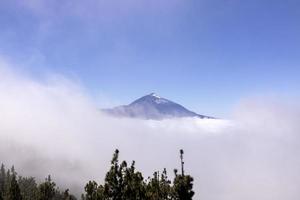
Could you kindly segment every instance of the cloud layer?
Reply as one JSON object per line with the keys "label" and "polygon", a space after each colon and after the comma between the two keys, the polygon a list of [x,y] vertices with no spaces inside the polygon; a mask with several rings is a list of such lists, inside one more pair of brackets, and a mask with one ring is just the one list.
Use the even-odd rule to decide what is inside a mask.
{"label": "cloud layer", "polygon": [[17,170],[24,175],[36,176],[41,180],[48,174],[52,174],[56,182],[63,187],[67,185],[73,192],[80,193],[87,180],[94,179],[101,182],[109,166],[109,162],[114,149],[119,147],[121,154],[121,159],[136,160],[138,169],[148,176],[155,170],[160,170],[166,167],[171,176],[173,168],[179,168],[178,150],[184,148],[185,152],[186,171],[194,176],[195,182],[196,199],[217,200],[254,200],[294,200],[299,198],[300,172],[300,151],[299,124],[300,114],[299,105],[274,102],[269,99],[250,100],[243,102],[236,108],[234,120],[209,120],[187,119],[156,121],[150,121],[110,118],[99,112],[96,105],[81,87],[62,77],[52,76],[46,81],[40,82],[22,74],[11,70],[11,66],[4,62],[0,63],[0,161],[9,165],[14,164]]}

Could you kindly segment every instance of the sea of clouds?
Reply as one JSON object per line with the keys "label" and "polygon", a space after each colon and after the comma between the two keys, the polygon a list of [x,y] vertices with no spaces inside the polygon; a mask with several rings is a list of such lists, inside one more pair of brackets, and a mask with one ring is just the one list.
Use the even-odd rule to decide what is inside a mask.
{"label": "sea of clouds", "polygon": [[0,66],[0,161],[9,166],[13,164],[20,174],[28,176],[36,176],[40,182],[50,173],[61,188],[68,187],[75,193],[79,194],[87,181],[92,179],[102,183],[106,172],[109,168],[110,161],[113,151],[118,148],[121,154],[121,160],[125,159],[129,162],[135,159],[137,169],[143,172],[146,177],[151,175],[154,171],[166,168],[172,178],[174,168],[180,168],[179,155],[179,149],[185,149],[185,171],[194,177],[195,199],[214,200],[299,200],[300,192],[300,111],[298,103],[289,103],[269,98],[261,98],[243,100],[235,109],[230,120],[216,120],[208,119],[202,120],[194,118],[180,119],[172,119],[160,121],[110,118],[101,113],[93,100],[81,86],[61,76],[52,75],[46,80],[38,81],[23,73],[17,72],[7,63],[1,61]]}

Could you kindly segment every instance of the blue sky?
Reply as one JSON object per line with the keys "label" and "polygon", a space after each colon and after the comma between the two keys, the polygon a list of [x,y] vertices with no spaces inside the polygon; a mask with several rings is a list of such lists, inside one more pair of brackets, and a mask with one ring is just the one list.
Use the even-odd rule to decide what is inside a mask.
{"label": "blue sky", "polygon": [[154,91],[160,95],[178,102],[199,113],[222,117],[228,115],[233,106],[243,98],[260,95],[272,95],[299,96],[300,74],[300,1],[294,0],[279,1],[275,0],[154,0],[82,0],[45,0],[1,0],[0,5],[0,56],[13,62],[22,70],[39,79],[49,73],[58,73],[80,81],[93,97],[105,97],[116,103],[128,103],[138,97]]}

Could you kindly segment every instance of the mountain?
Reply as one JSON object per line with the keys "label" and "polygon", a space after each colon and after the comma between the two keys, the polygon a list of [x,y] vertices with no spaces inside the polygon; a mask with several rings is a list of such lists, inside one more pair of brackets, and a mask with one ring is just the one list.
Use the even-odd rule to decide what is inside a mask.
{"label": "mountain", "polygon": [[133,118],[148,119],[159,120],[169,118],[195,117],[202,118],[213,118],[207,116],[198,114],[187,109],[181,105],[159,96],[154,93],[141,97],[130,104],[116,107],[111,109],[103,109],[104,112],[110,115],[117,117],[126,117]]}

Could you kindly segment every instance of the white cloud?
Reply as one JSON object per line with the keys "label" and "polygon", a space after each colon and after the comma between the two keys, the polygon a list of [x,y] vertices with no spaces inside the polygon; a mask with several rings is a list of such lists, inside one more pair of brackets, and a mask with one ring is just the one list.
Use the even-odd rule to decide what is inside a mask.
{"label": "white cloud", "polygon": [[73,191],[79,191],[90,178],[102,181],[109,166],[109,162],[114,149],[119,148],[121,152],[121,159],[136,160],[138,169],[149,175],[155,170],[160,170],[166,167],[171,175],[174,167],[179,167],[178,152],[180,148],[185,149],[186,171],[194,176],[195,182],[196,199],[219,200],[254,200],[294,200],[299,197],[300,171],[299,109],[297,105],[290,105],[253,100],[242,104],[237,109],[235,121],[185,119],[157,121],[145,121],[141,120],[109,118],[99,112],[96,105],[84,91],[81,87],[63,78],[52,77],[48,81],[38,82],[27,76],[11,71],[9,63],[1,62],[0,69],[0,160],[8,165],[15,164],[18,171],[25,175],[33,175],[43,179],[49,172],[59,184],[70,186]]}

